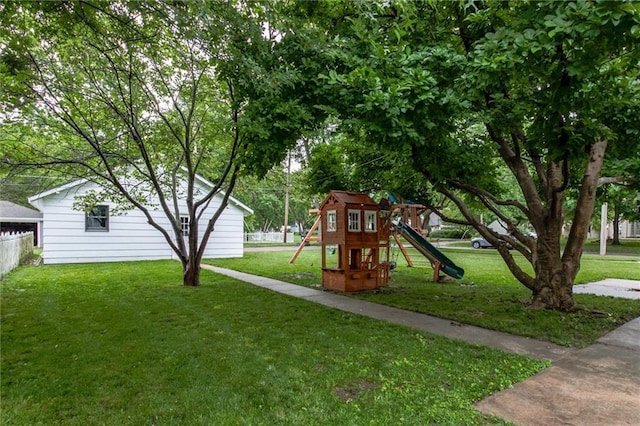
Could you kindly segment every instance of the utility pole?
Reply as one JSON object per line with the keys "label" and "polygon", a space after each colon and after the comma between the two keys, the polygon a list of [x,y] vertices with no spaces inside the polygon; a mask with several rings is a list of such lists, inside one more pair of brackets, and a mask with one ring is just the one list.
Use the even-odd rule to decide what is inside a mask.
{"label": "utility pole", "polygon": [[600,246],[599,255],[606,255],[606,251],[607,247],[606,246],[608,233],[607,230],[608,215],[607,208],[608,210],[608,205],[606,202],[601,205],[601,218],[600,241]]}
{"label": "utility pole", "polygon": [[287,172],[286,176],[285,199],[284,223],[284,238],[282,242],[287,243],[288,218],[289,206],[289,195],[290,183],[291,161],[291,151],[289,151],[288,154]]}

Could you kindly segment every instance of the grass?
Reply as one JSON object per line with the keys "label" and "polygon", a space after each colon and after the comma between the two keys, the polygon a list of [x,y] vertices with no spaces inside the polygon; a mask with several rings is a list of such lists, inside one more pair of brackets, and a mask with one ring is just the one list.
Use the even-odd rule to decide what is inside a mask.
{"label": "grass", "polygon": [[[389,288],[374,292],[360,293],[352,296],[371,301],[518,335],[530,337],[572,347],[584,347],[594,343],[601,336],[634,318],[640,316],[640,301],[590,295],[575,294],[577,309],[570,313],[530,310],[527,305],[531,293],[514,279],[495,250],[468,250],[442,249],[444,253],[465,270],[465,277],[461,280],[436,284],[431,281],[431,269],[407,268],[401,255],[397,261],[398,267],[392,273]],[[306,286],[319,287],[321,283],[321,252],[317,250],[304,250],[293,265],[287,264],[291,253],[285,252],[269,252],[245,253],[245,257],[240,259],[218,259],[210,262],[216,265],[274,278]],[[585,283],[607,278],[640,279],[640,258],[625,256],[605,256],[585,255],[575,283]]]}
{"label": "grass", "polygon": [[499,419],[483,416],[472,407],[473,402],[524,379],[545,367],[545,363],[483,347],[464,344],[406,328],[339,311],[275,293],[205,271],[199,288],[182,288],[180,267],[175,261],[106,264],[22,267],[7,275],[1,285],[1,378],[2,424],[117,425],[178,425],[245,424],[249,425],[392,424],[505,424]]}
{"label": "grass", "polygon": [[272,247],[290,247],[295,248],[299,244],[299,240],[296,240],[296,242],[290,242],[286,243],[280,242],[245,242],[244,245],[245,248],[249,248]]}
{"label": "grass", "polygon": [[[607,242],[607,255],[631,255],[640,256],[640,239],[623,239],[620,241],[621,245],[615,245],[611,244],[611,240]],[[600,249],[600,244],[598,240],[594,240],[592,241],[587,241],[584,247],[585,253],[593,253],[598,254]]]}
{"label": "grass", "polygon": [[[615,256],[622,255],[640,256],[640,239],[622,239],[620,245],[612,245],[610,240],[607,245],[607,256],[611,255]],[[599,241],[595,240],[588,240],[584,246],[584,252],[587,254],[599,254],[600,246]],[[468,248],[472,246],[469,240],[449,240],[447,243],[447,247],[463,247]]]}

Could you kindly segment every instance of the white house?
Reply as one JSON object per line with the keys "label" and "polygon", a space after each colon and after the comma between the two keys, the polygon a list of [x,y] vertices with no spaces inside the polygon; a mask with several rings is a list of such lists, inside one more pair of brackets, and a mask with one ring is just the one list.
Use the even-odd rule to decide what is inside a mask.
{"label": "white house", "polygon": [[[631,222],[626,220],[621,220],[619,223],[619,238],[640,238],[640,221]],[[589,238],[600,238],[600,230],[594,227],[590,227],[587,236]],[[612,221],[607,222],[607,238],[612,240],[614,232],[614,226]]]}
{"label": "white house", "polygon": [[[619,224],[619,234],[620,238],[636,238],[640,237],[640,221],[632,222],[625,220],[621,220]],[[609,228],[610,228],[609,232],[611,239],[613,236],[613,224],[611,221]]]}
{"label": "white house", "polygon": [[[55,188],[29,198],[29,202],[43,213],[42,257],[45,264],[102,262],[142,260],[172,259],[176,257],[163,236],[159,231],[147,223],[147,219],[140,209],[129,210],[123,213],[114,214],[113,210],[116,205],[111,202],[100,203],[89,213],[73,209],[75,198],[100,189],[97,184],[84,180],[79,180],[68,184]],[[230,196],[228,206],[217,221],[206,248],[204,258],[243,257],[243,229],[244,215],[253,213],[252,209]],[[208,220],[221,204],[222,196],[218,194],[213,198],[202,217],[198,228],[202,234]],[[171,231],[169,222],[160,207],[150,207],[151,214],[162,227]],[[206,193],[214,185],[199,176],[196,183],[200,191]],[[178,203],[179,210],[186,213],[180,220],[186,235],[188,224],[186,205],[184,201]],[[159,205],[152,200],[148,206]]]}
{"label": "white house", "polygon": [[498,220],[495,220],[488,224],[487,227],[495,232],[500,235],[508,235],[509,233],[505,224]]}

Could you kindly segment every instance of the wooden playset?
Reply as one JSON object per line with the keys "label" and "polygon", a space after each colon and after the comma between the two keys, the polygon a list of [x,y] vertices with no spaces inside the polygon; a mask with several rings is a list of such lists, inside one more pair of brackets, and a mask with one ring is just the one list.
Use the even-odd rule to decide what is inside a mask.
{"label": "wooden playset", "polygon": [[[427,264],[433,268],[433,279],[435,283],[442,279],[440,271],[455,278],[461,278],[464,271],[424,239],[426,232],[421,226],[420,216],[427,208],[418,204],[399,204],[393,205],[384,198],[379,204],[365,194],[345,191],[331,191],[318,210],[318,217],[289,262],[293,263],[308,241],[320,240],[322,251],[322,282],[325,289],[346,292],[369,290],[387,286],[392,262],[390,262],[390,238],[393,238],[410,267],[416,266],[403,240],[415,248],[421,256],[427,259]],[[319,237],[312,236],[317,229]]]}
{"label": "wooden playset", "polygon": [[322,204],[320,210],[322,253],[322,281],[325,288],[338,291],[349,292],[374,289],[388,285],[389,271],[389,245],[390,211],[381,209],[380,205],[365,194],[342,191],[332,191]]}

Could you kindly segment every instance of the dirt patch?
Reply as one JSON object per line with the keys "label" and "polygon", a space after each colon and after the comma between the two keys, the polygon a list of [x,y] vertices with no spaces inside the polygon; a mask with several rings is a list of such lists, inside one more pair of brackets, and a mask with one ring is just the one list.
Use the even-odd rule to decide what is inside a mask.
{"label": "dirt patch", "polygon": [[361,394],[369,390],[377,388],[378,386],[377,384],[364,380],[360,380],[346,386],[339,387],[335,387],[333,390],[334,395],[339,398],[346,402],[352,401],[358,397]]}
{"label": "dirt patch", "polygon": [[294,274],[283,274],[283,276],[288,277],[290,277],[298,279],[303,279],[314,278],[315,276],[315,274],[311,273],[296,273]]}

